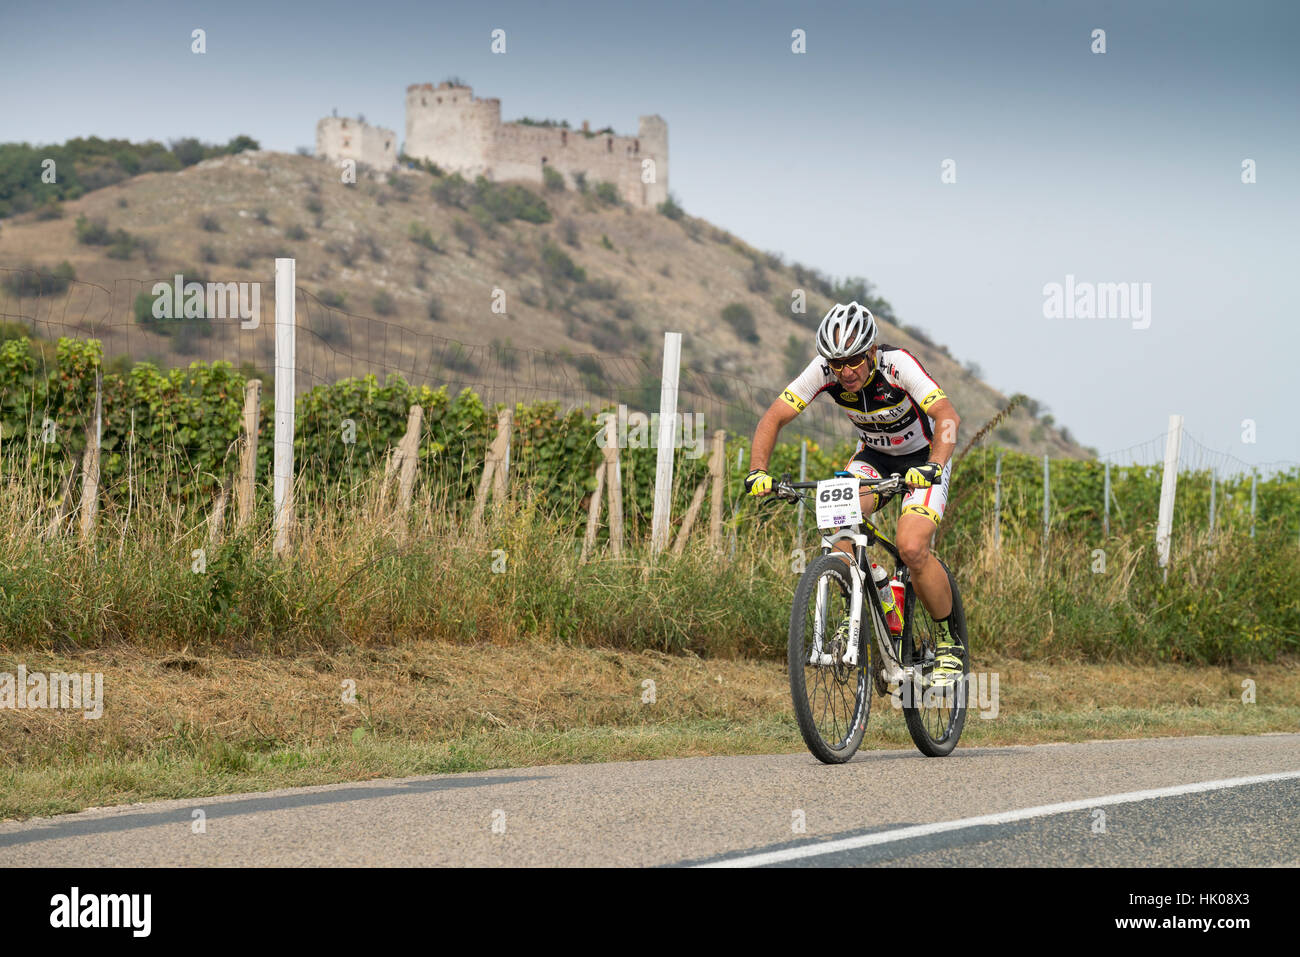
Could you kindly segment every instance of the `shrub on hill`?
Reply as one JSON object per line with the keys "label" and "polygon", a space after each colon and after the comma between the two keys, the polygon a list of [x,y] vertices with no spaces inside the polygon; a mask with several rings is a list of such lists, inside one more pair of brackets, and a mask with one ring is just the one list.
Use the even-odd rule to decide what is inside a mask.
{"label": "shrub on hill", "polygon": [[621,199],[616,186],[612,183],[605,181],[601,181],[596,184],[594,190],[594,194],[599,201],[607,205],[613,206],[617,206],[621,204]]}
{"label": "shrub on hill", "polygon": [[65,260],[48,273],[42,272],[31,265],[4,273],[2,285],[7,292],[20,297],[30,297],[64,293],[75,278],[75,269]]}
{"label": "shrub on hill", "polygon": [[677,202],[674,196],[670,194],[664,202],[660,203],[657,208],[660,213],[672,220],[681,220],[685,214],[684,210]]}
{"label": "shrub on hill", "polygon": [[749,307],[741,303],[731,303],[722,309],[721,317],[741,339],[753,343],[760,342],[753,314]]}

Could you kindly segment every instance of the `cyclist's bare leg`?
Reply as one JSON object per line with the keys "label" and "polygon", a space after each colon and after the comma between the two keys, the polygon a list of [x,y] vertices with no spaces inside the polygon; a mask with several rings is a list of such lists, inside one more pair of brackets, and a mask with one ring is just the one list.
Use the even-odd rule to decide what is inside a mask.
{"label": "cyclist's bare leg", "polygon": [[[879,506],[879,496],[863,487],[860,491],[860,501],[864,519],[874,513]],[[833,551],[842,553],[848,563],[853,561],[853,542],[843,540],[833,545]]]}
{"label": "cyclist's bare leg", "polygon": [[952,603],[951,587],[945,570],[930,551],[930,541],[936,529],[935,523],[925,516],[913,514],[905,514],[900,517],[897,534],[897,544],[901,557],[909,569],[911,580],[925,609],[934,620],[944,618],[951,613]]}

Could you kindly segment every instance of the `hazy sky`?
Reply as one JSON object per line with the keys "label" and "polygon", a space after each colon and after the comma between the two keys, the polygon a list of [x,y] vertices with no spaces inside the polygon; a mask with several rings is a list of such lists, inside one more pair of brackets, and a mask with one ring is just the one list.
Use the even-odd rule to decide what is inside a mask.
{"label": "hazy sky", "polygon": [[[313,144],[315,121],[335,108],[404,133],[404,86],[459,74],[482,95],[500,97],[504,119],[547,116],[634,132],[639,113],[660,113],[670,124],[670,187],[686,208],[754,244],[837,275],[866,275],[907,323],[922,326],[1004,392],[1023,391],[1045,403],[1079,440],[1106,453],[1162,434],[1172,411],[1201,442],[1251,463],[1300,459],[1300,424],[1286,406],[1292,398],[1300,300],[1295,281],[1300,215],[1300,4],[1290,3],[572,3],[224,3],[8,3],[0,13],[0,141],[59,142],[78,135],[164,140],[188,134],[216,142],[246,132],[274,150]],[[1149,319],[1045,317],[1044,286],[1081,283],[1150,283]],[[490,32],[506,30],[507,54],[490,53]],[[189,52],[194,27],[207,33],[207,54]],[[806,30],[807,53],[791,53],[791,30]],[[1243,419],[1256,422],[1257,442],[1242,443]],[[1106,53],[1092,53],[1094,29],[1105,30]],[[955,162],[956,183],[941,182],[943,161]],[[1257,182],[1241,182],[1245,159],[1254,160]]]}

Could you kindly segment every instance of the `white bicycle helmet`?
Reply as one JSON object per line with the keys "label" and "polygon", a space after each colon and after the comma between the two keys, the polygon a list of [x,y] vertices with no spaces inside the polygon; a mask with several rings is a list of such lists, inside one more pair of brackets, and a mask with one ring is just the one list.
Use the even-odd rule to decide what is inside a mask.
{"label": "white bicycle helmet", "polygon": [[837,304],[831,308],[823,319],[817,331],[816,342],[818,352],[827,359],[842,359],[865,352],[875,343],[877,336],[877,325],[873,315],[869,310],[855,302],[844,305]]}

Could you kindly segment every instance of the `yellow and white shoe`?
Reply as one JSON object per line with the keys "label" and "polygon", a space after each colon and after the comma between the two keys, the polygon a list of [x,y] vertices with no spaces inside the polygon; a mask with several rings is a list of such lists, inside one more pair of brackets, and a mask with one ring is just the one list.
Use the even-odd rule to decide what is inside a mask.
{"label": "yellow and white shoe", "polygon": [[928,677],[929,687],[950,687],[962,679],[964,674],[964,663],[959,655],[960,647],[951,634],[947,622],[935,622],[935,664]]}

